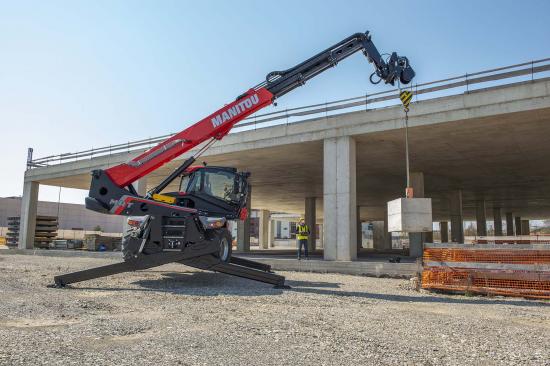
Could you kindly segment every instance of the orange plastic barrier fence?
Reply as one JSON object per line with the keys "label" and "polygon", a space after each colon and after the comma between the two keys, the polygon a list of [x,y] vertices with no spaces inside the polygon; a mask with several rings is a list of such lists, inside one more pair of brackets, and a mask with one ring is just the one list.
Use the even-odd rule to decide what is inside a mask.
{"label": "orange plastic barrier fence", "polygon": [[486,249],[468,249],[446,248],[426,248],[424,251],[424,261],[455,262],[471,262],[494,263],[525,264],[550,264],[550,250],[510,250],[500,249],[496,250]]}
{"label": "orange plastic barrier fence", "polygon": [[465,293],[469,292],[494,295],[517,296],[531,298],[550,299],[550,246],[541,248],[521,248],[522,244],[515,246],[511,245],[507,248],[483,248],[483,245],[448,245],[431,245],[427,244],[423,256],[422,288]]}

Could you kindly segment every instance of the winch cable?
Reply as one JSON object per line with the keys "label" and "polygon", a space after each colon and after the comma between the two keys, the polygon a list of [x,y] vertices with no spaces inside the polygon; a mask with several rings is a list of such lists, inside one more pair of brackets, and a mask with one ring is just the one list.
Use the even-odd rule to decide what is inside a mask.
{"label": "winch cable", "polygon": [[399,97],[402,103],[404,108],[405,118],[404,122],[405,130],[405,144],[406,166],[406,198],[413,198],[414,195],[413,190],[410,184],[410,162],[408,125],[408,118],[409,106],[412,99],[412,92],[407,90],[401,90],[401,85],[398,81]]}

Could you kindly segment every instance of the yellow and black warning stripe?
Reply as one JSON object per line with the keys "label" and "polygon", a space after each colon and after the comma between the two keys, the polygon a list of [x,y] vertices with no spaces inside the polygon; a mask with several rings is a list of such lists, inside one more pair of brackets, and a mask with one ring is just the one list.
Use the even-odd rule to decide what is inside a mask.
{"label": "yellow and black warning stripe", "polygon": [[413,94],[409,91],[405,90],[401,92],[400,93],[400,99],[405,108],[409,108],[408,107],[412,99]]}

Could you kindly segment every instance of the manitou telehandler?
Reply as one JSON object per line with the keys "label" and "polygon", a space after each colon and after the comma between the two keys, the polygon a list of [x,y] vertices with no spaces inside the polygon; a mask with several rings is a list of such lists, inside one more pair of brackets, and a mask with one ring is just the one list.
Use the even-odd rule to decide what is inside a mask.
{"label": "manitou telehandler", "polygon": [[[234,168],[207,166],[192,166],[196,159],[217,140],[222,140],[239,121],[273,103],[277,99],[356,52],[361,50],[375,69],[370,78],[371,83],[385,82],[392,85],[396,82],[408,85],[415,74],[407,58],[398,56],[395,52],[383,58],[371,40],[370,32],[356,33],[305,61],[287,70],[270,72],[264,81],[239,96],[232,102],[210,115],[126,163],[103,170],[94,170],[88,197],[85,202],[87,208],[101,213],[128,216],[127,225],[122,242],[124,262],[57,276],[53,279],[57,287],[62,287],[68,284],[124,272],[149,268],[173,262],[177,262],[197,268],[216,271],[284,287],[285,278],[272,273],[267,265],[232,256],[232,238],[227,226],[228,220],[245,219],[248,214],[246,207],[249,173],[239,172]],[[202,147],[156,187],[147,192],[142,198],[131,184],[137,180],[200,144]],[[180,187],[178,192],[162,192],[168,185],[179,177]]]}

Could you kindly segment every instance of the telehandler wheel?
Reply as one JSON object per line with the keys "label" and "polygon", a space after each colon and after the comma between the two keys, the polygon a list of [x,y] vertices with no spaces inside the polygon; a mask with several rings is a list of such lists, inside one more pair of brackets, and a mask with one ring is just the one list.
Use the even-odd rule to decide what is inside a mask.
{"label": "telehandler wheel", "polygon": [[226,228],[220,229],[215,230],[215,240],[218,240],[219,244],[219,252],[214,255],[222,261],[228,263],[230,262],[232,251],[232,238],[230,233]]}

